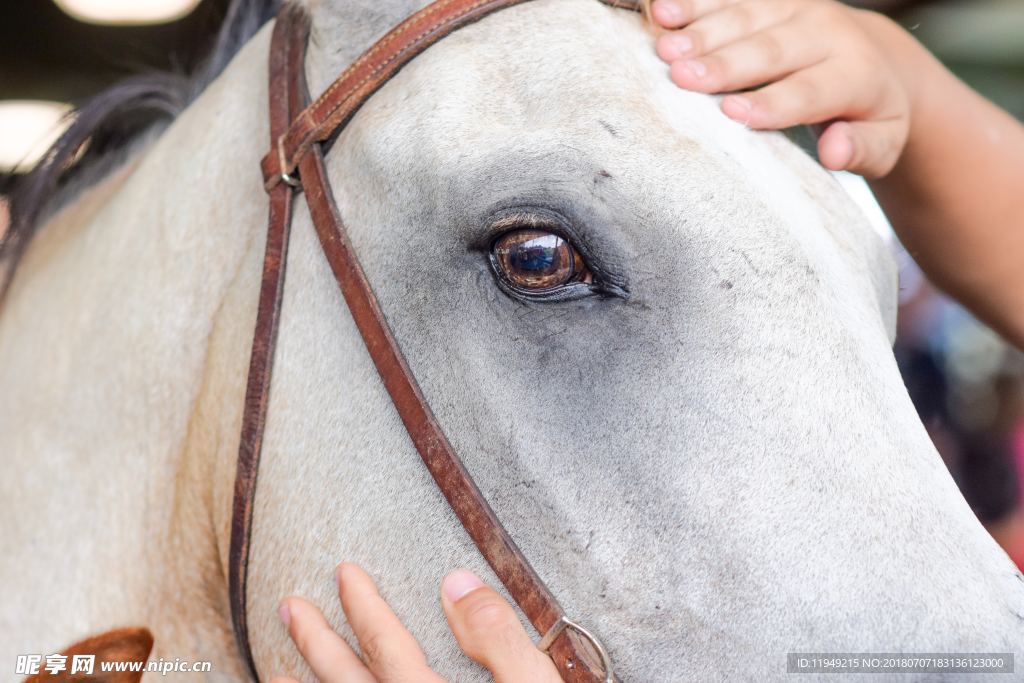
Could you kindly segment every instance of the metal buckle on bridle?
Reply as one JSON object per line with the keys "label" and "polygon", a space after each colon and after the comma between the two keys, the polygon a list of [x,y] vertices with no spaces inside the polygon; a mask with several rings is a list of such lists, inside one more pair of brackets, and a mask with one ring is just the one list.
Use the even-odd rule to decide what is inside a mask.
{"label": "metal buckle on bridle", "polygon": [[614,677],[611,659],[607,651],[596,635],[581,625],[562,615],[550,628],[537,645],[538,649],[550,656],[549,649],[562,632],[568,628],[583,637],[595,650],[601,661],[601,665],[604,671],[604,683],[614,683]]}
{"label": "metal buckle on bridle", "polygon": [[301,188],[301,183],[298,178],[285,171],[287,164],[283,146],[285,135],[281,135],[277,141],[277,147],[279,160],[279,164],[281,171],[280,180],[294,188]]}

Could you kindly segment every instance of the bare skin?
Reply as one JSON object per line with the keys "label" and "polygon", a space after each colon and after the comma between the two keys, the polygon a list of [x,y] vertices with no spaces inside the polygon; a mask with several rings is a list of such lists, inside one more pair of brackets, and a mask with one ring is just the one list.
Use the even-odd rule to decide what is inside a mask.
{"label": "bare skin", "polygon": [[1019,347],[1024,348],[1024,166],[1024,126],[958,80],[904,30],[880,14],[847,7],[831,0],[655,0],[650,11],[654,20],[667,31],[657,41],[658,56],[670,63],[672,81],[685,88],[710,93],[758,89],[725,97],[720,106],[726,115],[757,129],[776,129],[802,124],[824,124],[818,144],[820,161],[831,170],[848,170],[867,176],[900,238],[932,280]]}
{"label": "bare skin", "polygon": [[[905,246],[938,286],[955,296],[1017,346],[1024,348],[1024,137],[1024,126],[958,80],[904,30],[881,14],[849,8],[831,0],[655,0],[650,15],[665,31],[657,40],[657,52],[670,66],[671,79],[681,87],[707,93],[749,91],[724,97],[720,105],[724,114],[755,129],[778,129],[804,124],[823,124],[817,148],[822,164],[832,170],[849,170],[867,177]],[[377,592],[371,578],[355,565],[341,564],[337,573],[341,603],[359,642],[363,660],[333,630],[316,607],[296,596],[282,601],[281,614],[291,637],[319,680],[327,683],[442,679],[429,669],[424,653]],[[466,571],[450,573],[442,587],[441,603],[463,652],[490,671],[499,683],[560,681],[550,660],[535,648],[509,603]],[[293,679],[277,678],[272,683],[293,683]]]}
{"label": "bare skin", "polygon": [[[444,680],[429,668],[426,657],[415,639],[401,623],[380,595],[372,579],[357,565],[342,562],[336,569],[339,596],[347,619],[359,643],[362,659],[332,628],[318,608],[302,598],[292,597],[282,601],[278,612],[292,639],[321,683],[363,683],[397,681],[440,682]],[[509,603],[467,570],[456,570],[444,579],[441,589],[441,605],[459,645],[468,656],[489,671],[499,683],[527,682],[556,683],[561,680],[550,659],[536,648]],[[292,678],[274,678],[270,683],[298,683]]]}

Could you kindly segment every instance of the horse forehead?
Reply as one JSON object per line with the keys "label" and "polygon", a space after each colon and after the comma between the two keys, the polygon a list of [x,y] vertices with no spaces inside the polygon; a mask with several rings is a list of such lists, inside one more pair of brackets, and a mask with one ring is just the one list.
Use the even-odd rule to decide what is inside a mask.
{"label": "horse forehead", "polygon": [[[417,59],[372,101],[359,125],[361,136],[392,160],[395,154],[440,156],[442,162],[464,158],[467,146],[493,147],[495,138],[525,137],[543,146],[544,140],[580,156],[601,157],[621,153],[626,142],[636,170],[666,170],[664,177],[678,177],[681,168],[692,185],[711,187],[718,181],[740,182],[750,203],[764,204],[786,230],[794,233],[808,260],[829,269],[855,270],[863,286],[853,291],[875,291],[881,303],[894,298],[892,258],[853,202],[821,168],[779,134],[753,133],[722,115],[715,97],[679,89],[668,79],[667,66],[658,59],[653,48],[654,34],[641,16],[591,0],[539,0],[498,12],[483,21],[452,34]],[[670,196],[662,209],[672,211]]]}
{"label": "horse forehead", "polygon": [[[360,139],[388,151],[411,154],[460,154],[477,139],[493,147],[495,134],[526,136],[544,132],[556,133],[562,140],[571,140],[579,151],[599,154],[610,147],[621,154],[624,142],[632,146],[630,155],[647,164],[669,166],[698,156],[704,166],[727,167],[737,176],[737,165],[760,165],[766,152],[785,165],[790,159],[750,142],[749,131],[722,115],[715,97],[679,89],[668,79],[668,68],[654,53],[654,33],[639,14],[607,6],[596,0],[539,0],[503,10],[451,35],[417,58],[370,102],[359,118]],[[395,142],[417,140],[420,144],[395,146]]]}
{"label": "horse forehead", "polygon": [[[540,0],[504,10],[449,36],[416,59],[366,105],[349,135],[371,150],[378,163],[401,156],[414,163],[429,157],[451,169],[469,169],[462,162],[468,150],[475,157],[504,155],[513,140],[521,143],[520,150],[534,152],[555,150],[596,160],[614,158],[643,167],[677,168],[699,156],[705,167],[729,160],[708,152],[740,126],[722,116],[713,97],[678,89],[667,77],[667,67],[654,54],[652,34],[638,13],[610,8],[594,0]],[[515,163],[514,155],[502,163]]]}
{"label": "horse forehead", "polygon": [[[419,116],[428,108],[433,116],[421,117],[424,124],[473,128],[516,120],[526,124],[552,122],[596,108],[643,113],[647,87],[638,80],[650,80],[651,67],[667,74],[666,67],[654,56],[652,36],[639,14],[612,9],[594,0],[540,0],[505,9],[450,35],[413,61],[401,74],[374,99],[394,98],[398,89],[403,103]],[[389,113],[401,113],[401,107]]]}

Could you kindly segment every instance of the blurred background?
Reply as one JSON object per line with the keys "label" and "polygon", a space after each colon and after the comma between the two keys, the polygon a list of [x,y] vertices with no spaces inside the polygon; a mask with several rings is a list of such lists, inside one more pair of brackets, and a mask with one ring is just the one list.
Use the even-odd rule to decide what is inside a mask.
{"label": "blurred background", "polygon": [[[230,0],[3,0],[0,24],[0,235],[7,224],[5,195],[56,138],[71,107],[128,75],[154,69],[188,74],[200,65],[226,12]],[[930,285],[896,241],[892,240],[901,265],[901,305],[896,354],[908,388],[927,429],[976,515],[1023,569],[1024,560],[1024,357]],[[865,0],[853,4],[887,13],[915,35],[966,82],[1016,116],[1024,120],[1024,0]]]}

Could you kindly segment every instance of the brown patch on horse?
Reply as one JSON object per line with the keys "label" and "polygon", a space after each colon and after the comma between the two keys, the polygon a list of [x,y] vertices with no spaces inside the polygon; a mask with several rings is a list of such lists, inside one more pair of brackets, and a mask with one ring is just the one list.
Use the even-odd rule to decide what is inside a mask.
{"label": "brown patch on horse", "polygon": [[[67,659],[65,670],[55,673],[45,672],[45,660],[39,672],[26,679],[23,683],[35,683],[67,681],[78,683],[137,683],[141,680],[146,663],[152,650],[154,639],[149,629],[138,627],[111,630],[78,642],[61,652]],[[77,655],[95,655],[95,661],[92,673],[77,672],[70,674],[72,658]],[[140,671],[103,671],[103,663],[141,663]]]}

